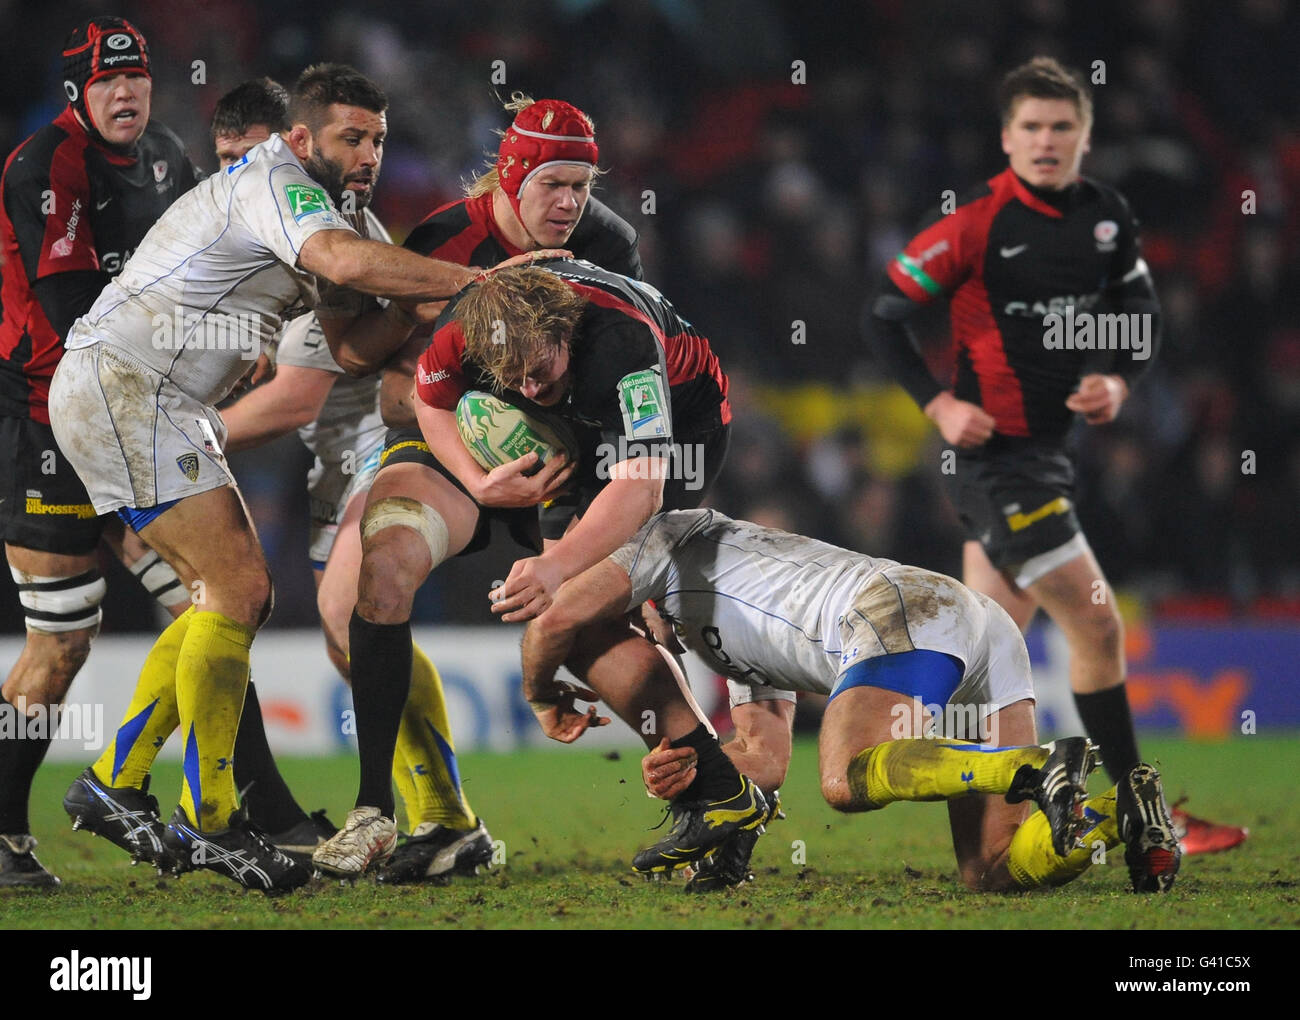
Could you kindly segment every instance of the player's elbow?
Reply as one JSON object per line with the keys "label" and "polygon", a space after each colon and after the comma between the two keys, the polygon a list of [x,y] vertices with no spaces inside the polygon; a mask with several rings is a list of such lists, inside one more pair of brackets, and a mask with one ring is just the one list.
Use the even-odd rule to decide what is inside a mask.
{"label": "player's elbow", "polygon": [[547,643],[569,642],[585,622],[570,601],[560,597],[547,610],[530,621],[527,626],[535,637]]}

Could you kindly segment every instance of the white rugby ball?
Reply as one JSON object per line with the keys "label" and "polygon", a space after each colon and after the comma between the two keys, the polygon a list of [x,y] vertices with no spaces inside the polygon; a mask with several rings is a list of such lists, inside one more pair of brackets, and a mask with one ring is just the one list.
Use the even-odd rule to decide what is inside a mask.
{"label": "white rugby ball", "polygon": [[470,390],[459,399],[456,414],[457,428],[463,442],[478,464],[487,471],[536,451],[539,457],[538,463],[528,474],[537,472],[557,453],[564,452],[572,464],[578,457],[576,438],[566,423],[554,416],[548,416],[544,419],[529,413],[500,397],[483,391]]}

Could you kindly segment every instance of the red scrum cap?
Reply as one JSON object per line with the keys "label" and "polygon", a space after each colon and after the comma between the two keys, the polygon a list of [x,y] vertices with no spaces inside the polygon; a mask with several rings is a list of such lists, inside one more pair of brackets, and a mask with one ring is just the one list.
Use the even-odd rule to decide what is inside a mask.
{"label": "red scrum cap", "polygon": [[529,180],[542,169],[558,164],[579,165],[594,169],[598,158],[592,120],[575,106],[561,100],[543,99],[534,103],[518,113],[501,141],[497,163],[499,185],[519,216],[520,197]]}

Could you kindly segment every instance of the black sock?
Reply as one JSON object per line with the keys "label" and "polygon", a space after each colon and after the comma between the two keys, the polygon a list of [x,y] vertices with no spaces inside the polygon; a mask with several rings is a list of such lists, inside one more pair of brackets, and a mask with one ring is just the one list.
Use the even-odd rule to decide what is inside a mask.
{"label": "black sock", "polygon": [[49,747],[51,730],[48,709],[45,723],[37,736],[31,735],[37,728],[0,694],[0,711],[5,717],[0,719],[0,730],[10,735],[0,737],[0,835],[20,835],[29,833],[28,805],[32,780]]}
{"label": "black sock", "polygon": [[365,620],[354,610],[350,623],[350,654],[353,697],[360,764],[360,780],[356,805],[378,807],[384,816],[395,817],[395,805],[391,778],[395,745],[403,711],[409,694],[413,657],[410,623],[376,624]]}
{"label": "black sock", "polygon": [[1075,693],[1074,700],[1088,737],[1099,746],[1104,766],[1112,782],[1118,784],[1140,759],[1125,683],[1116,687],[1097,692],[1083,694]]}
{"label": "black sock", "polygon": [[261,711],[254,684],[250,679],[237,732],[234,753],[235,786],[244,792],[243,799],[253,824],[268,834],[284,833],[307,819],[307,815],[297,803],[279,772],[268,744]]}
{"label": "black sock", "polygon": [[691,785],[676,800],[720,800],[735,796],[740,790],[740,775],[731,760],[721,749],[718,739],[701,723],[687,735],[670,742],[671,748],[690,747],[697,752],[697,775]]}

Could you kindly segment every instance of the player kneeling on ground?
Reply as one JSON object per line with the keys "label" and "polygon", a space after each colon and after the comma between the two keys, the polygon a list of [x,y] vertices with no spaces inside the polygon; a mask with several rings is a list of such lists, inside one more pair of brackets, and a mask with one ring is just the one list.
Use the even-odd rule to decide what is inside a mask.
{"label": "player kneeling on ground", "polygon": [[[1097,758],[1084,737],[1037,746],[1028,653],[1013,621],[996,603],[949,577],[741,521],[707,510],[659,514],[613,555],[563,586],[551,608],[533,624],[539,642],[524,652],[524,686],[531,698],[558,687],[554,673],[570,653],[574,636],[593,620],[620,615],[652,598],[688,648],[733,681],[733,705],[764,698],[791,701],[798,690],[830,695],[819,738],[823,797],[838,811],[868,811],[899,801],[947,800],[962,881],[972,889],[995,890],[1059,884],[1072,880],[1092,863],[1093,843],[1127,844],[1126,859],[1135,891],[1165,891],[1177,875],[1180,853],[1156,770],[1146,763],[1133,767],[1118,786],[1089,799],[1083,785]],[[783,775],[789,757],[788,713],[741,713],[736,717],[750,725],[723,748],[743,772]],[[747,878],[749,855],[732,843],[705,860],[698,888],[734,884]],[[660,792],[670,791],[691,772],[689,751],[652,753],[646,783]],[[961,732],[920,740],[926,705],[944,706],[945,721],[969,720],[988,741],[976,742]],[[616,704],[643,678],[625,672],[622,690],[595,690]],[[1031,817],[1022,801],[1033,799],[1043,810]],[[765,762],[773,747],[785,758]]]}

